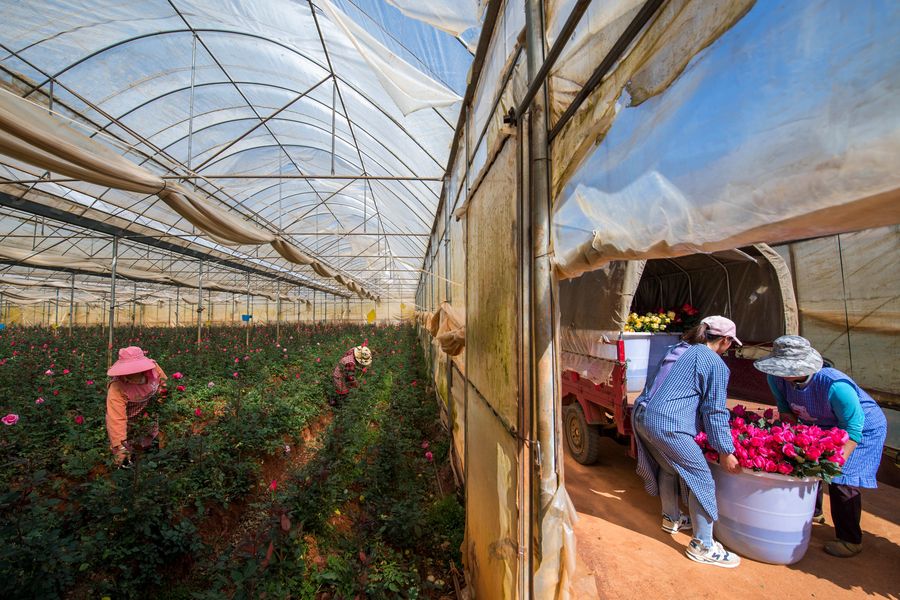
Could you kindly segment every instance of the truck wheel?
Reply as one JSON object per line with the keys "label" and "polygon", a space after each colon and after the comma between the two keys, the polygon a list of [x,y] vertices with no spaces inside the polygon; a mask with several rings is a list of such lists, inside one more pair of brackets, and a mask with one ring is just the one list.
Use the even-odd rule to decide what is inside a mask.
{"label": "truck wheel", "polygon": [[565,436],[569,450],[577,462],[586,465],[594,464],[600,456],[600,435],[596,428],[587,424],[582,409],[578,403],[574,403],[566,407],[564,415]]}

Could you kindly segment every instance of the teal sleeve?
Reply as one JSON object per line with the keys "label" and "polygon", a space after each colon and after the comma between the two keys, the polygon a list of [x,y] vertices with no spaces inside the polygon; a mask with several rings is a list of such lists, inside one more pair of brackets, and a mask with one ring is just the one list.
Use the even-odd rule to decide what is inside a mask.
{"label": "teal sleeve", "polygon": [[850,439],[858,443],[861,441],[865,417],[858,395],[853,387],[848,383],[841,381],[836,381],[831,385],[828,395],[828,401],[837,418],[839,427],[847,431]]}
{"label": "teal sleeve", "polygon": [[780,413],[791,413],[792,411],[783,394],[777,385],[775,376],[767,375],[767,382],[771,392],[776,401],[778,409]]}

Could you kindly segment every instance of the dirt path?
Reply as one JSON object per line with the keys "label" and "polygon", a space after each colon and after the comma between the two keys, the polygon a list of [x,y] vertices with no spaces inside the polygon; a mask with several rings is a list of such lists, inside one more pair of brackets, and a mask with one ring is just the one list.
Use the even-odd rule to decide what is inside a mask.
{"label": "dirt path", "polygon": [[854,559],[838,559],[824,553],[821,545],[834,537],[826,495],[825,511],[829,524],[814,526],[811,545],[805,557],[793,566],[776,566],[745,559],[738,569],[722,569],[693,563],[682,555],[690,537],[685,534],[670,536],[660,531],[659,500],[646,494],[634,471],[635,461],[626,456],[625,448],[608,439],[603,439],[601,461],[590,467],[581,466],[566,453],[565,464],[566,487],[580,516],[575,528],[578,556],[593,575],[598,592],[595,597],[582,586],[578,598],[600,597],[605,599],[656,598],[762,599],[825,598],[832,600],[864,597],[900,599],[900,489],[883,485],[876,490],[864,490],[862,526],[864,531],[864,552]]}
{"label": "dirt path", "polygon": [[[254,543],[254,538],[260,527],[269,515],[264,512],[250,510],[254,504],[264,498],[268,491],[267,486],[261,485],[240,502],[231,504],[228,509],[208,517],[200,528],[205,542],[213,547],[217,554],[228,548],[240,548]],[[301,431],[296,440],[287,443],[291,445],[290,453],[279,452],[263,460],[261,468],[263,482],[277,481],[282,486],[287,480],[287,474],[297,471],[313,458],[321,445],[321,436],[333,419],[333,411],[326,409]]]}

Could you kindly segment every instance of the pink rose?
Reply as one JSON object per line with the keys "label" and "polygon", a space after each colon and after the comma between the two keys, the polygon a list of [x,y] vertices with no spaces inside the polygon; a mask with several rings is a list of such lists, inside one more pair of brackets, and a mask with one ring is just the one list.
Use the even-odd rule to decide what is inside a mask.
{"label": "pink rose", "polygon": [[0,419],[5,425],[9,426],[14,425],[19,421],[19,416],[16,414],[10,413],[1,419]]}
{"label": "pink rose", "polygon": [[793,470],[793,466],[785,462],[782,462],[777,465],[777,472],[786,475],[790,474]]}
{"label": "pink rose", "polygon": [[78,415],[74,418],[74,422],[79,425],[82,425],[84,422],[84,418],[82,415]]}
{"label": "pink rose", "polygon": [[183,374],[180,372],[176,372],[172,375],[173,379],[179,380],[183,378]]}
{"label": "pink rose", "polygon": [[766,459],[761,456],[756,456],[752,461],[753,467],[761,470],[765,468],[766,463]]}
{"label": "pink rose", "polygon": [[68,369],[63,369],[63,374],[66,375],[70,373],[70,370]]}
{"label": "pink rose", "polygon": [[237,372],[233,372],[233,376],[234,378],[238,378],[239,377],[239,373]]}
{"label": "pink rose", "polygon": [[742,417],[745,413],[746,411],[744,406],[742,405],[736,405],[731,411],[731,412],[739,417]]}
{"label": "pink rose", "polygon": [[736,417],[732,422],[732,426],[740,430],[742,430],[747,427],[746,426],[746,422],[743,418],[739,417]]}
{"label": "pink rose", "polygon": [[694,439],[697,444],[702,446],[707,442],[708,438],[707,434],[705,432],[701,431],[694,438]]}
{"label": "pink rose", "polygon": [[821,447],[817,445],[812,445],[805,450],[805,457],[810,460],[814,461],[818,460],[821,456],[823,451]]}
{"label": "pink rose", "polygon": [[94,385],[95,381],[90,379],[86,381],[86,385],[89,386],[90,386]]}
{"label": "pink rose", "polygon": [[849,437],[848,433],[844,430],[837,428],[831,429],[831,438],[836,446],[840,446],[844,445],[848,441]]}
{"label": "pink rose", "polygon": [[421,447],[423,449],[428,449],[429,447],[429,443],[427,440],[422,442]]}
{"label": "pink rose", "polygon": [[764,411],[763,415],[766,420],[772,420],[774,416],[774,412],[773,409],[769,408]]}
{"label": "pink rose", "polygon": [[179,385],[175,387],[177,391],[182,392],[186,389],[184,385]]}
{"label": "pink rose", "polygon": [[794,443],[801,448],[805,448],[809,446],[812,442],[810,437],[804,433],[799,433],[801,434],[796,435],[794,439]]}
{"label": "pink rose", "polygon": [[268,487],[268,489],[272,492],[276,492],[277,488],[277,479],[273,479],[270,483]]}
{"label": "pink rose", "polygon": [[741,467],[749,469],[753,469],[753,463],[747,458],[740,458],[738,461]]}
{"label": "pink rose", "polygon": [[39,405],[44,403],[45,401],[46,400],[42,397],[39,397],[35,400],[35,404]]}
{"label": "pink rose", "polygon": [[200,417],[202,415],[202,411],[201,408],[196,408],[194,412],[194,413],[196,417]]}
{"label": "pink rose", "polygon": [[425,453],[425,457],[429,462],[433,460],[433,456],[432,452],[428,451]]}
{"label": "pink rose", "polygon": [[794,445],[786,443],[782,447],[782,453],[789,458],[793,458],[797,456],[797,454]]}
{"label": "pink rose", "polygon": [[776,472],[777,468],[777,466],[775,462],[771,460],[767,460],[765,464],[765,471],[771,473],[772,473]]}

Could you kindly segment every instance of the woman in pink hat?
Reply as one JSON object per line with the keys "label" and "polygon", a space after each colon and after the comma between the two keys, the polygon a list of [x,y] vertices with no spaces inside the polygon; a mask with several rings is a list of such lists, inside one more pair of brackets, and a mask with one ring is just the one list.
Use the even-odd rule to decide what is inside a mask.
{"label": "woman in pink hat", "polygon": [[158,421],[156,415],[156,399],[160,389],[164,389],[167,376],[155,361],[146,357],[144,351],[140,347],[130,346],[119,350],[118,359],[107,372],[111,379],[108,385],[106,423],[111,449],[115,456],[116,463],[122,466],[130,465],[130,455],[137,445],[146,450],[152,445],[158,434]]}
{"label": "woman in pink hat", "polygon": [[[636,400],[632,415],[638,462],[637,470],[650,494],[662,498],[662,529],[668,533],[693,530],[692,540],[686,550],[687,557],[702,564],[733,568],[740,564],[740,557],[724,548],[713,537],[713,526],[718,517],[714,481],[703,452],[694,439],[702,431],[719,456],[719,463],[730,472],[740,472],[729,425],[726,395],[730,372],[721,357],[734,343],[740,345],[734,322],[722,316],[708,316],[699,325],[683,334],[681,343],[672,346],[648,378],[644,390]],[[687,503],[689,515],[681,512],[680,501]]]}

